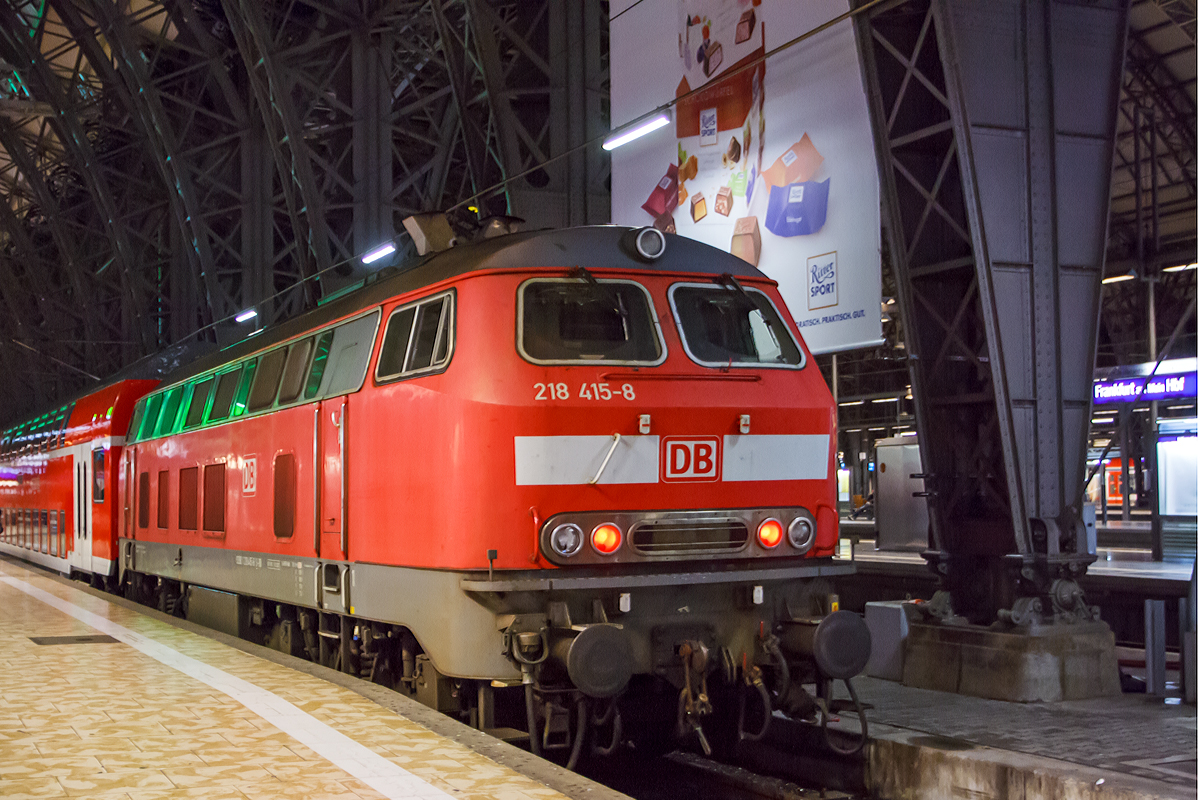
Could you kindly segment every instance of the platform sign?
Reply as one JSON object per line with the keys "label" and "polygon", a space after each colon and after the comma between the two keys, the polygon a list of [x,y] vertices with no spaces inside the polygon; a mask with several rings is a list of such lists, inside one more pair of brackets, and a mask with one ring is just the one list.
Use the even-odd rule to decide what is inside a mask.
{"label": "platform sign", "polygon": [[612,220],[619,225],[650,225],[699,240],[747,259],[777,283],[811,350],[821,353],[871,346],[881,342],[880,227],[878,174],[865,94],[851,22],[845,20],[764,61],[764,53],[847,12],[847,0],[656,0],[649,2],[618,0],[611,7],[612,117],[616,128],[674,99],[673,124],[613,151]]}
{"label": "platform sign", "polygon": [[1155,375],[1148,381],[1142,377],[1095,381],[1093,387],[1094,404],[1105,405],[1116,403],[1189,398],[1197,397],[1197,372],[1175,375]]}

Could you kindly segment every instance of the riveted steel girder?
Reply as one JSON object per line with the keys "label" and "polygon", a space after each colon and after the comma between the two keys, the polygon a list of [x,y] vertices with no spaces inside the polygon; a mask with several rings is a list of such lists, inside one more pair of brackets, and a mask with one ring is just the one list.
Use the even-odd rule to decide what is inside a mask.
{"label": "riveted steel girder", "polygon": [[607,221],[607,156],[567,152],[607,130],[606,10],[600,0],[572,4],[507,0],[305,0],[267,4],[233,0],[52,0],[35,8],[20,0],[0,0],[0,186],[8,209],[0,226],[0,287],[23,313],[0,321],[0,336],[19,338],[65,364],[35,399],[0,396],[0,417],[7,418],[85,384],[84,371],[105,376],[161,349],[198,338],[225,342],[250,332],[230,320],[240,309],[255,305],[268,323],[301,312],[327,295],[372,274],[357,256],[389,237],[406,249],[400,221],[407,214],[453,208],[459,223],[471,221],[465,206],[525,216],[535,226]]}
{"label": "riveted steel girder", "polygon": [[1087,553],[1080,511],[1116,116],[1128,6],[1120,0],[1079,5],[1057,0],[922,0],[878,6],[857,22],[883,180],[887,227],[906,332],[923,463],[929,477],[932,539],[929,557],[944,575],[959,611],[985,623],[1021,595],[1046,595],[1054,578],[1078,576],[1094,558]]}

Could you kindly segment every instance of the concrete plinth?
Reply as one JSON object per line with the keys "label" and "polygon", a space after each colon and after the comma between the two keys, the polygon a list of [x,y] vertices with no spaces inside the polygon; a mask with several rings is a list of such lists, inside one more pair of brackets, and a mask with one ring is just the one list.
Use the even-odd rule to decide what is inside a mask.
{"label": "concrete plinth", "polygon": [[903,685],[1013,702],[1048,702],[1083,699],[1121,694],[1113,634],[1103,621],[1077,624],[1036,627],[1026,632],[1019,629],[1003,630],[978,626],[911,624],[904,657]]}

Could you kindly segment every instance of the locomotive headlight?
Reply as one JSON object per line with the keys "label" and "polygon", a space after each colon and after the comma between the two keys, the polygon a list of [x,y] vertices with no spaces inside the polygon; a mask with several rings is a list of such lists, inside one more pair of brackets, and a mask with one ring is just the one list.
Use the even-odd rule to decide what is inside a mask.
{"label": "locomotive headlight", "polygon": [[809,552],[815,541],[815,528],[811,520],[803,515],[793,520],[788,529],[788,537],[791,544],[802,553]]}
{"label": "locomotive headlight", "polygon": [[597,552],[603,555],[610,555],[620,548],[622,541],[622,534],[620,528],[611,523],[604,523],[594,528],[591,535],[592,546]]}
{"label": "locomotive headlight", "polygon": [[584,535],[582,530],[579,526],[572,523],[566,523],[555,527],[550,536],[550,545],[556,554],[563,557],[570,557],[575,555],[581,550],[584,540]]}
{"label": "locomotive headlight", "polygon": [[762,521],[758,527],[757,536],[760,543],[764,548],[772,549],[779,545],[782,540],[784,533],[782,524],[777,520],[773,518],[769,518]]}

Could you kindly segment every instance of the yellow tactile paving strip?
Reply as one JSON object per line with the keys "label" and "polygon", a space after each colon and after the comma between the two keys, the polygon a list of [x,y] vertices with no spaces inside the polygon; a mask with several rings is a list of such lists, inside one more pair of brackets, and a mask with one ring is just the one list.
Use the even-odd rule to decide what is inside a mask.
{"label": "yellow tactile paving strip", "polygon": [[[262,718],[240,702],[122,643],[36,645],[28,637],[95,635],[97,630],[5,583],[0,583],[0,799],[79,797],[124,800],[195,797],[210,800],[303,800],[307,798],[381,798],[385,797]],[[451,796],[468,800],[548,800],[565,796],[336,685],[280,666],[129,610],[7,562],[0,562],[0,576],[18,579],[286,699],[305,712]]]}

